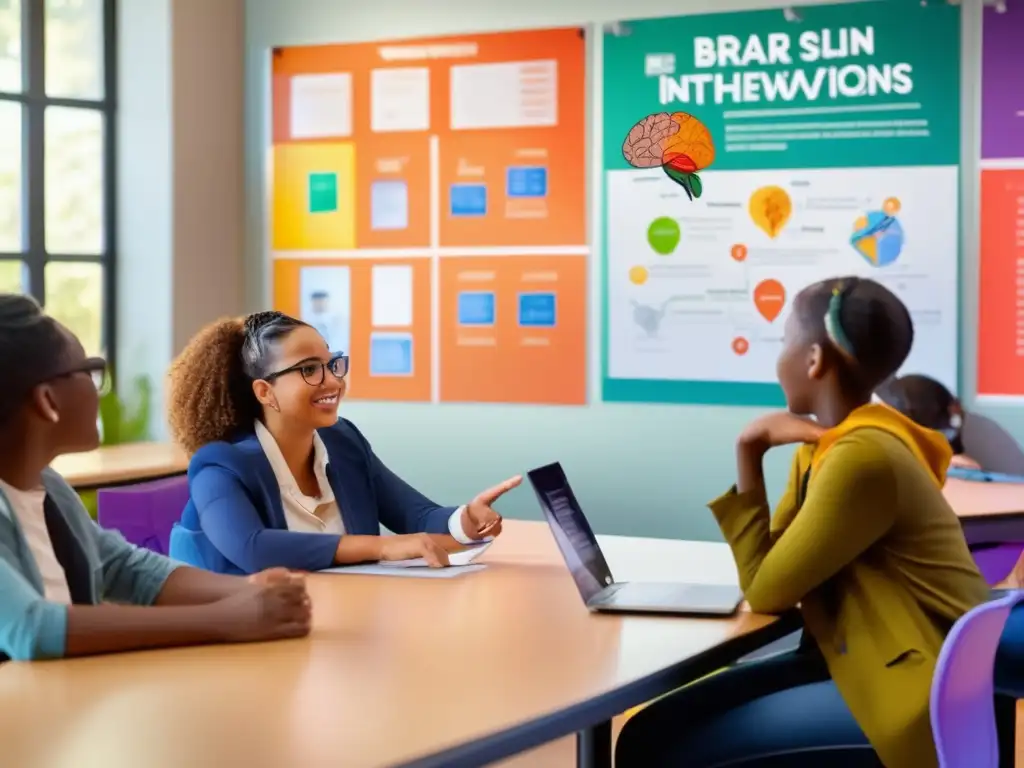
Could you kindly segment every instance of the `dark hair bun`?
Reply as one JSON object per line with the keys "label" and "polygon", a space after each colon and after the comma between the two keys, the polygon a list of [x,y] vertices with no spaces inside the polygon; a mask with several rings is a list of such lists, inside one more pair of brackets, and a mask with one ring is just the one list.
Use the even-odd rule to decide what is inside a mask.
{"label": "dark hair bun", "polygon": [[5,330],[13,330],[29,326],[42,320],[45,316],[38,302],[30,296],[19,294],[0,293],[0,326]]}

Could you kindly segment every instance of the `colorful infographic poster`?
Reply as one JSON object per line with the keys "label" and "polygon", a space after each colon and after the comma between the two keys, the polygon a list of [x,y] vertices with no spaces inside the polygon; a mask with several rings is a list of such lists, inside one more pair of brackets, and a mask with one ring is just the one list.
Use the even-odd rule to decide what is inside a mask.
{"label": "colorful infographic poster", "polygon": [[[300,313],[323,330],[332,347],[351,352],[352,398],[384,400],[562,403],[585,403],[586,279],[585,43],[581,29],[557,29],[433,39],[277,49],[273,57],[273,129],[270,237],[276,307]],[[495,284],[476,286],[495,295],[492,325],[461,322],[466,263],[481,275],[491,274]],[[552,300],[544,315],[541,299],[523,299],[526,313],[510,312],[510,300],[533,289]],[[538,373],[558,369],[558,378]]]}
{"label": "colorful infographic poster", "polygon": [[1021,74],[1024,70],[1024,1],[1009,0],[1003,12],[986,7],[983,18],[982,97],[981,219],[977,394],[980,398],[1024,398],[1024,89],[1021,85]]}
{"label": "colorful infographic poster", "polygon": [[904,370],[933,375],[955,390],[958,376],[959,8],[862,1],[843,5],[798,7],[797,16],[778,10],[635,21],[604,37],[605,254],[603,395],[605,400],[782,405],[775,370],[786,320],[798,291],[815,281],[847,275],[869,277],[887,285],[903,299],[915,318],[916,343]]}

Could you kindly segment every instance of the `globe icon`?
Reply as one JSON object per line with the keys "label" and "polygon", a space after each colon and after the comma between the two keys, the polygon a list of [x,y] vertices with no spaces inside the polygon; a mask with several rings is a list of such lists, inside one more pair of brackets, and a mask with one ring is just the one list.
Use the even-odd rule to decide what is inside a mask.
{"label": "globe icon", "polygon": [[885,267],[895,262],[901,254],[904,242],[904,233],[898,219],[881,211],[871,211],[861,218],[855,226],[855,231],[851,238],[851,245],[868,263],[875,267]]}

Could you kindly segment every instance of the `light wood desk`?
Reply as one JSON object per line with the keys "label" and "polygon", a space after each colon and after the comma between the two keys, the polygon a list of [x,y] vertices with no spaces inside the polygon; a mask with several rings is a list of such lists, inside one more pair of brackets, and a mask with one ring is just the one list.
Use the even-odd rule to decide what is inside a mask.
{"label": "light wood desk", "polygon": [[994,542],[1024,540],[1024,484],[975,482],[950,477],[943,488],[944,495],[960,519],[969,543],[973,545]]}
{"label": "light wood desk", "polygon": [[182,450],[172,444],[158,443],[136,443],[102,447],[85,453],[63,455],[53,462],[53,468],[61,474],[69,484],[79,491],[151,480],[186,473],[188,466],[188,458]]}
{"label": "light wood desk", "polygon": [[[314,631],[308,639],[271,644],[184,649],[35,664],[7,664],[0,668],[0,739],[4,764],[24,768],[70,768],[88,764],[106,768],[251,767],[477,766],[609,721],[616,713],[673,689],[795,629],[795,621],[743,613],[724,620],[589,615],[545,524],[507,521],[505,532],[483,558],[489,568],[451,580],[322,574],[309,579],[315,612]],[[608,538],[601,541],[618,578],[735,581],[735,567],[724,544]],[[609,744],[599,745],[590,765],[610,765]]]}

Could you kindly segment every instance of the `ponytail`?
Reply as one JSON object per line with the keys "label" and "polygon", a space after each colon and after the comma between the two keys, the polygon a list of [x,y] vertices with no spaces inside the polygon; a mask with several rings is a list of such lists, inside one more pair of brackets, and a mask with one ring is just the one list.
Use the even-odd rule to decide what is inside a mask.
{"label": "ponytail", "polygon": [[260,405],[253,392],[251,382],[243,370],[242,351],[247,337],[241,319],[224,319],[209,325],[196,334],[173,362],[169,371],[167,414],[172,437],[190,455],[208,443],[229,440],[242,431],[250,428],[260,412]]}
{"label": "ponytail", "polygon": [[279,339],[306,323],[279,312],[256,312],[242,319],[224,319],[207,326],[194,336],[170,366],[167,404],[168,420],[173,439],[191,455],[207,443],[232,440],[240,434],[250,431],[263,409],[253,392],[252,382],[270,373],[266,366],[273,361],[273,347]]}

